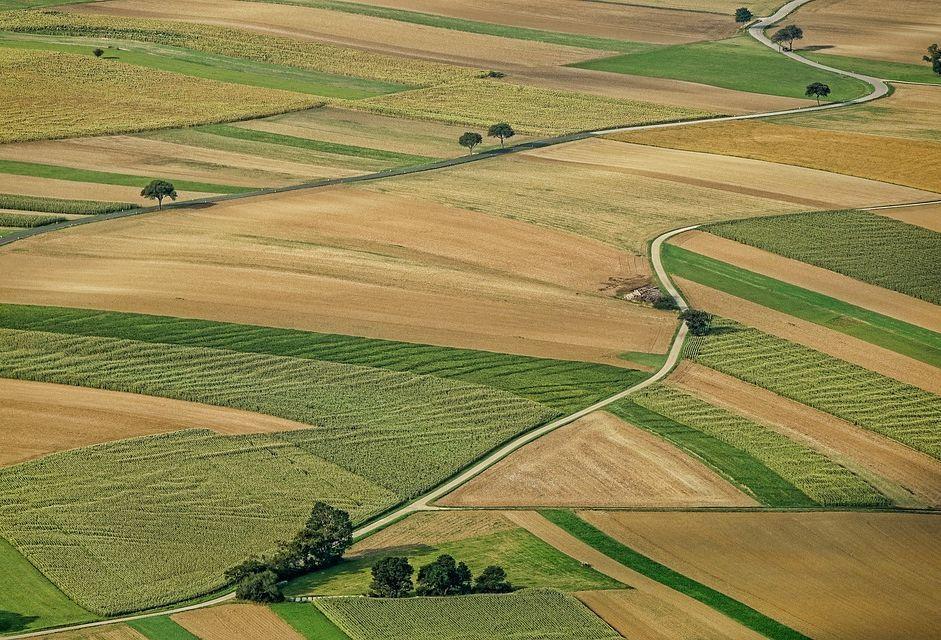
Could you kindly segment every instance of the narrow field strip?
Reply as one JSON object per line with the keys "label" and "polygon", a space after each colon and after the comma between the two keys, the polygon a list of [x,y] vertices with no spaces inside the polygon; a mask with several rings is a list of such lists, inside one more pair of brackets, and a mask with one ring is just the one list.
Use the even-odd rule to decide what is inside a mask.
{"label": "narrow field strip", "polygon": [[941,334],[825,295],[766,276],[669,244],[663,250],[664,265],[671,274],[828,328],[941,368]]}
{"label": "narrow field strip", "polygon": [[7,209],[40,212],[67,214],[93,215],[125,210],[135,208],[135,204],[130,203],[72,200],[54,198],[0,193],[0,209]]}
{"label": "narrow field strip", "polygon": [[772,640],[812,640],[806,636],[768,617],[756,610],[709,587],[687,577],[635,551],[612,538],[570,511],[562,510],[547,510],[541,512],[543,516],[567,532],[609,557],[632,569],[703,603]]}
{"label": "narrow field strip", "polygon": [[31,228],[61,222],[68,219],[62,216],[43,214],[19,213],[7,213],[0,211],[0,227],[10,227]]}
{"label": "narrow field strip", "polygon": [[883,60],[877,60],[814,52],[801,51],[801,55],[809,59],[832,67],[883,79],[890,80],[935,84],[941,84],[941,76],[933,72],[929,64],[913,64]]}
{"label": "narrow field strip", "polygon": [[168,616],[154,616],[130,621],[126,624],[150,640],[201,640],[175,622]]}
{"label": "narrow field strip", "polygon": [[[270,606],[272,610],[296,630],[309,640],[350,640],[348,636],[334,624],[316,607],[309,604],[278,603]],[[152,640],[165,640],[156,638]]]}
{"label": "narrow field strip", "polygon": [[198,609],[172,615],[171,620],[202,640],[289,640],[304,640],[304,636],[299,633],[266,605],[251,603],[239,603]]}

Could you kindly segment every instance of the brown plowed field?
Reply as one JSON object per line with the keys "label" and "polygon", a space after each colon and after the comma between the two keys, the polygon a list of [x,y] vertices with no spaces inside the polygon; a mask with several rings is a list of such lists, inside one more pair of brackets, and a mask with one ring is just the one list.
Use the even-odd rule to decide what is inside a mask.
{"label": "brown plowed field", "polygon": [[694,230],[672,239],[671,243],[693,252],[713,258],[729,264],[835,298],[866,309],[941,333],[941,312],[937,305],[821,268],[706,232]]}
{"label": "brown plowed field", "polygon": [[0,379],[0,420],[4,427],[0,432],[0,467],[62,450],[76,448],[108,441],[191,428],[206,428],[225,434],[272,432],[309,428],[307,425],[256,413],[143,395],[20,380]]}
{"label": "brown plowed field", "polygon": [[707,638],[725,638],[737,640],[759,640],[765,637],[748,629],[717,611],[683,594],[621,564],[574,537],[536,512],[526,511],[507,511],[506,517],[565,554],[633,588],[643,596],[630,604],[622,603],[640,619],[649,619],[663,611],[667,618],[680,621],[683,627],[696,629]]}
{"label": "brown plowed field", "polygon": [[4,301],[107,309],[232,321],[518,353],[626,364],[616,355],[625,351],[664,353],[675,327],[674,315],[629,304],[598,292],[612,280],[644,281],[643,260],[599,243],[481,214],[436,206],[426,202],[343,187],[276,194],[197,209],[169,211],[85,226],[32,238],[17,244],[17,251],[0,253],[0,298]]}
{"label": "brown plowed field", "polygon": [[938,369],[926,363],[827,328],[699,284],[682,278],[675,278],[677,284],[694,307],[704,309],[790,341],[795,342],[937,394],[941,394],[941,379],[938,375]]}
{"label": "brown plowed field", "polygon": [[363,539],[351,547],[350,554],[355,555],[379,549],[387,549],[405,546],[432,545],[478,537],[516,529],[517,525],[509,521],[501,512],[486,510],[473,511],[469,510],[459,510],[449,511],[437,511],[417,512],[399,522]]}
{"label": "brown plowed field", "polygon": [[830,415],[735,378],[685,360],[670,378],[671,382],[714,405],[722,407],[766,425],[823,453],[858,474],[900,505],[941,507],[941,463],[929,456]]}
{"label": "brown plowed field", "polygon": [[254,604],[230,604],[193,610],[173,615],[172,619],[202,640],[289,640],[305,640],[303,636],[283,620],[267,606]]}
{"label": "brown plowed field", "polygon": [[[141,188],[34,177],[0,173],[0,193],[69,199],[127,202],[141,204],[153,204],[153,202],[145,200],[140,196],[140,191],[149,180],[142,179]],[[178,200],[182,200],[208,196],[214,194],[178,191]]]}
{"label": "brown plowed field", "polygon": [[735,488],[699,461],[688,456],[671,444],[608,413],[595,412],[550,433],[501,461],[437,503],[449,506],[574,506],[611,507],[644,506],[681,507],[698,506],[756,506],[756,502]]}
{"label": "brown plowed field", "polygon": [[921,57],[929,45],[938,40],[938,34],[941,30],[941,15],[934,0],[817,0],[802,7],[788,19],[803,27],[805,36],[798,44],[799,48],[824,47],[823,53],[892,61],[913,64],[922,64]]}
{"label": "brown plowed field", "polygon": [[126,625],[109,625],[56,633],[46,636],[51,640],[147,640],[146,637],[134,629]]}
{"label": "brown plowed field", "polygon": [[712,587],[817,640],[881,640],[905,638],[926,640],[941,637],[937,595],[941,590],[941,517],[935,514],[866,513],[644,513],[594,511],[578,514],[635,550],[691,578]]}
{"label": "brown plowed field", "polygon": [[879,210],[872,212],[888,217],[936,231],[941,233],[941,204],[931,205],[891,209]]}

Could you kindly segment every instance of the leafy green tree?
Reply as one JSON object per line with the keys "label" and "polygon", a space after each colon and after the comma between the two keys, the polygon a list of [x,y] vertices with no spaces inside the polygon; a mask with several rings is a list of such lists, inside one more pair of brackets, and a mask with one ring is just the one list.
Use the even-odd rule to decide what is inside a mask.
{"label": "leafy green tree", "polygon": [[164,198],[168,197],[172,200],[176,200],[178,194],[175,190],[173,184],[167,181],[158,179],[150,182],[141,192],[142,197],[152,200],[156,199],[158,202],[158,209],[162,209],[162,202]]}
{"label": "leafy green tree", "polygon": [[275,558],[278,572],[283,577],[294,575],[328,567],[337,563],[352,543],[352,525],[347,512],[318,501],[314,506],[307,522],[304,527],[291,542],[282,545]]}
{"label": "leafy green tree", "polygon": [[242,579],[238,584],[236,590],[236,597],[241,600],[266,603],[279,602],[284,600],[283,594],[278,584],[278,577],[273,570],[268,569],[258,573],[254,573]]}
{"label": "leafy green tree", "polygon": [[687,309],[680,314],[680,318],[685,321],[691,334],[698,336],[703,336],[708,334],[710,329],[712,318],[711,314],[701,310],[691,309]]}
{"label": "leafy green tree", "polygon": [[831,92],[830,87],[826,84],[818,82],[815,82],[807,86],[805,93],[806,96],[811,97],[815,97],[819,106],[820,103],[820,98],[829,96]]}
{"label": "leafy green tree", "polygon": [[797,40],[803,39],[803,31],[798,25],[787,25],[774,33],[770,39],[777,44],[787,43],[787,51],[793,51],[794,42]]}
{"label": "leafy green tree", "polygon": [[652,304],[654,308],[664,310],[674,310],[678,308],[676,301],[671,294],[661,293],[657,299]]}
{"label": "leafy green tree", "polygon": [[474,132],[465,132],[460,137],[458,141],[460,145],[469,149],[469,153],[473,154],[473,148],[482,142],[483,140],[482,136],[478,133]]}
{"label": "leafy green tree", "polygon": [[923,56],[923,60],[932,65],[932,70],[937,74],[941,75],[941,49],[937,43],[928,46],[928,55]]}
{"label": "leafy green tree", "polygon": [[93,54],[96,58],[100,58],[104,53],[104,50],[100,48],[97,48],[93,49]]}
{"label": "leafy green tree", "polygon": [[225,578],[230,583],[240,583],[248,577],[262,572],[271,568],[271,564],[267,559],[253,555],[238,565],[232,567],[225,572]]}
{"label": "leafy green tree", "polygon": [[750,22],[754,18],[753,13],[749,9],[744,7],[741,7],[735,10],[735,21],[738,23],[746,23]]}
{"label": "leafy green tree", "polygon": [[368,596],[375,597],[398,598],[407,596],[412,591],[413,585],[411,577],[415,571],[405,557],[390,556],[378,560],[372,567],[372,579]]}
{"label": "leafy green tree", "polygon": [[501,148],[504,147],[505,140],[514,136],[515,132],[509,123],[502,122],[504,123],[498,123],[490,126],[488,130],[488,137],[495,137],[500,139],[501,144]]}
{"label": "leafy green tree", "polygon": [[472,573],[464,562],[457,563],[452,556],[445,554],[440,556],[434,561],[420,568],[418,572],[416,594],[424,596],[441,596],[460,595],[470,593],[472,589]]}
{"label": "leafy green tree", "polygon": [[513,587],[511,583],[507,581],[507,575],[505,571],[502,567],[495,565],[490,565],[484,569],[480,575],[475,579],[474,593],[507,593],[513,591]]}

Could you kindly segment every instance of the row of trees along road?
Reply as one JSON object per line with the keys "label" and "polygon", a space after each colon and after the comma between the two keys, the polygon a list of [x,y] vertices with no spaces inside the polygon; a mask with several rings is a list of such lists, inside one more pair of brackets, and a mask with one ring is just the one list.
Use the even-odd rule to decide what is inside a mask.
{"label": "row of trees along road", "polygon": [[[509,123],[502,122],[490,126],[487,133],[488,137],[500,138],[501,148],[505,146],[505,140],[511,138],[517,134]],[[473,132],[465,132],[459,137],[458,141],[461,146],[468,148],[469,153],[473,154],[473,148],[483,142],[483,138],[479,133]]]}
{"label": "row of trees along road", "polygon": [[[464,595],[471,593],[507,593],[514,590],[503,568],[497,565],[487,566],[474,581],[471,571],[464,562],[457,562],[452,556],[445,554],[419,569],[414,594],[420,596],[441,596]],[[368,595],[372,597],[399,598],[412,595],[413,587],[412,577],[414,570],[406,557],[390,556],[379,560],[372,566],[372,580]]]}

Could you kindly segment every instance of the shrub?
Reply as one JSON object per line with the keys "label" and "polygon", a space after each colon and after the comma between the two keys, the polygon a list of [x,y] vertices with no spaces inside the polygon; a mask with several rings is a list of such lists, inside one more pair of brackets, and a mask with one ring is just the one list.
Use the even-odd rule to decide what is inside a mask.
{"label": "shrub", "polygon": [[696,336],[703,336],[708,334],[710,329],[712,318],[711,314],[701,310],[691,309],[687,309],[680,314],[681,319],[685,321],[691,333]]}
{"label": "shrub", "polygon": [[279,602],[284,600],[283,594],[278,584],[278,578],[274,571],[269,569],[261,572],[252,574],[244,578],[238,585],[236,591],[236,595],[237,599],[266,603]]}

